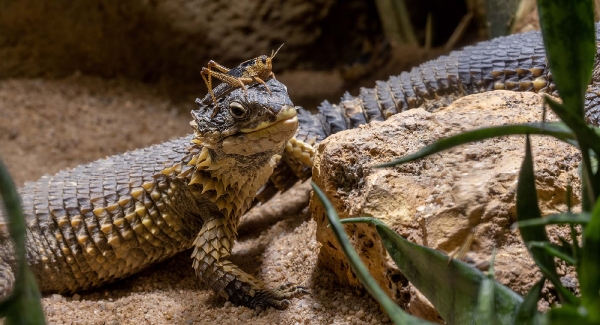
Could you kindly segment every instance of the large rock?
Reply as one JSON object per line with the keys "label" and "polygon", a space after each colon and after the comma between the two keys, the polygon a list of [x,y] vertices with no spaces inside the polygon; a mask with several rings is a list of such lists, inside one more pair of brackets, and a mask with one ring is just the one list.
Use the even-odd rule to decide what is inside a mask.
{"label": "large rock", "polygon": [[[421,160],[392,168],[374,169],[370,167],[414,152],[438,139],[469,130],[485,126],[538,121],[542,115],[542,97],[538,94],[495,91],[466,97],[435,113],[417,109],[399,114],[384,122],[365,125],[357,129],[336,134],[325,140],[319,147],[312,178],[327,194],[342,218],[365,216],[377,217],[403,236],[414,242],[447,252],[454,252],[465,243],[468,235],[472,232],[474,240],[466,259],[476,265],[483,265],[490,260],[493,248],[497,249],[495,269],[497,279],[523,295],[540,276],[519,235],[511,226],[516,220],[515,198],[518,175],[525,151],[524,136],[503,137],[461,146]],[[580,187],[576,169],[581,156],[577,149],[549,137],[532,136],[532,141],[537,189],[543,215],[566,210],[566,188],[570,180],[576,190]],[[407,304],[412,312],[423,314],[414,308],[424,303],[390,262],[374,229],[365,225],[348,225],[346,229],[353,243],[372,273],[384,289],[402,304]],[[311,205],[313,215],[318,224],[317,237],[322,246],[320,253],[321,262],[336,273],[343,282],[358,286],[358,280],[352,273],[330,228],[322,206],[313,199]],[[572,201],[578,205],[580,197],[576,193]],[[551,233],[552,239],[562,229],[558,228]]]}

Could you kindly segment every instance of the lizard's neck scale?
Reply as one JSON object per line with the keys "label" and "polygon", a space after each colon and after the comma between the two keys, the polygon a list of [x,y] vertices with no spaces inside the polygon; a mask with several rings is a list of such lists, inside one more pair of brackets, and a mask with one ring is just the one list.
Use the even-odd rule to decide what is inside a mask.
{"label": "lizard's neck scale", "polygon": [[206,198],[214,203],[223,215],[228,217],[232,220],[237,220],[249,208],[259,189],[268,179],[281,157],[279,154],[264,153],[264,157],[244,160],[239,157],[226,155],[219,156],[216,150],[211,149],[196,137],[192,142],[191,153],[185,169],[179,176],[185,178],[195,196]]}

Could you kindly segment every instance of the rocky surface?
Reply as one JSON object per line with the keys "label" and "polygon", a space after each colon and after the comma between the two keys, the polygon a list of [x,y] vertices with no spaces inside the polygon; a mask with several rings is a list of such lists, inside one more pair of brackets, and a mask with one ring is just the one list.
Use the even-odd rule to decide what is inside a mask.
{"label": "rocky surface", "polygon": [[[365,125],[357,130],[338,133],[325,140],[319,147],[312,178],[327,194],[342,218],[365,216],[373,216],[382,220],[401,235],[414,242],[447,252],[457,251],[466,241],[469,234],[473,234],[474,241],[465,259],[474,265],[485,266],[490,259],[493,248],[497,250],[495,269],[497,279],[522,295],[541,276],[520,239],[518,231],[510,228],[516,220],[515,196],[518,174],[524,155],[524,136],[496,138],[464,145],[421,160],[392,168],[374,169],[370,167],[414,152],[438,139],[468,130],[485,126],[537,121],[541,119],[542,97],[536,94],[496,91],[466,97],[435,113],[430,113],[423,110],[410,110],[397,115],[384,122]],[[543,215],[566,210],[566,187],[570,180],[576,190],[580,187],[576,169],[580,156],[576,149],[552,138],[533,136],[532,143],[538,192]],[[353,243],[374,276],[388,293],[414,313],[432,319],[437,318],[422,296],[410,287],[387,257],[374,228],[366,225],[349,225],[346,229]],[[357,285],[358,281],[351,271],[330,229],[321,205],[312,199],[311,210],[317,225],[317,239],[321,243],[320,260],[337,275],[342,282]],[[561,275],[573,278],[572,270],[561,269]],[[563,229],[552,229],[551,239],[562,233]],[[576,194],[572,199],[576,205],[580,200]],[[551,293],[546,300],[553,301]]]}

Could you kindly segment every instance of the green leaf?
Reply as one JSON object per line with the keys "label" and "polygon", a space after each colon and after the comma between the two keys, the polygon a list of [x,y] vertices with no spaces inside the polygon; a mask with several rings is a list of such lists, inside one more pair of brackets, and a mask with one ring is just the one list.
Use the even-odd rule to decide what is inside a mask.
{"label": "green leaf", "polygon": [[[563,238],[559,236],[559,238],[564,246],[571,246],[571,254],[578,262],[581,255],[581,248],[578,241],[578,234],[574,224],[569,225],[570,230],[571,244]],[[570,179],[567,186],[566,196],[567,202],[568,213],[572,213],[572,200],[573,188]],[[579,215],[588,214],[584,212]],[[585,226],[583,223],[582,225],[584,228]],[[591,215],[588,217],[591,218]]]}
{"label": "green leaf", "polygon": [[[409,242],[390,229],[379,220],[374,219],[371,221],[375,226],[388,252],[402,273],[419,291],[425,295],[436,308],[444,320],[449,324],[468,324],[474,319],[477,312],[477,300],[482,282],[488,278],[483,273],[461,261],[453,259],[449,260],[448,256],[438,251]],[[510,324],[515,317],[516,311],[522,300],[520,296],[508,288],[494,281],[495,320],[500,324]]]}
{"label": "green leaf", "polygon": [[570,225],[570,236],[572,241],[571,244],[571,253],[574,258],[579,261],[581,256],[582,249],[579,244],[578,239],[578,235],[577,231],[573,225]]}
{"label": "green leaf", "polygon": [[[471,324],[478,311],[478,298],[482,282],[489,278],[480,271],[459,260],[451,259],[446,255],[439,251],[410,242],[397,234],[377,218],[344,218],[344,223],[358,222],[373,224],[381,237],[386,249],[402,273],[436,308],[446,323],[451,324]],[[493,281],[494,287],[493,293],[494,297],[495,321],[501,324],[510,324],[515,317],[517,309],[523,300],[519,295],[503,285]]]}
{"label": "green leaf", "polygon": [[559,258],[572,265],[577,265],[577,260],[571,255],[572,253],[570,245],[568,246],[562,246],[555,244],[547,242],[536,242],[532,241],[527,243],[529,249],[536,248],[541,248],[545,250],[547,254],[551,255],[551,256]]}
{"label": "green leaf", "polygon": [[496,323],[496,319],[494,317],[495,313],[495,295],[494,290],[495,286],[494,273],[494,264],[496,252],[494,248],[487,276],[482,280],[479,291],[475,315],[475,324],[482,325],[492,325]]}
{"label": "green leaf", "polygon": [[[593,153],[590,156],[591,164],[592,168],[592,172],[598,174],[598,165],[599,167],[598,157],[597,157],[595,152],[591,152]],[[598,134],[597,132],[594,133]]]}
{"label": "green leaf", "polygon": [[[586,226],[589,222],[591,218],[591,213],[582,212],[578,214],[569,212],[563,213],[549,215],[543,218],[538,218],[518,221],[514,224],[521,228],[543,226],[558,224],[558,225],[567,224],[571,225],[571,237],[572,243],[567,242],[564,238],[559,237],[562,243],[562,246],[552,244],[551,246],[562,251],[565,254],[571,256],[574,261],[577,261],[581,250],[578,244],[577,233],[572,225],[579,225]],[[545,247],[541,247],[547,250]]]}
{"label": "green leaf", "polygon": [[45,324],[44,316],[40,301],[41,297],[35,277],[27,265],[24,272],[25,277],[19,279],[22,289],[18,290],[19,294],[14,295],[14,299],[10,299],[10,306],[8,306],[7,311],[5,325],[24,325]]}
{"label": "green leaf", "polygon": [[596,40],[594,24],[594,5],[592,0],[538,0],[538,12],[549,66],[556,86],[565,106],[583,121],[584,117],[583,106],[583,98],[591,77],[591,70],[594,64]]}
{"label": "green leaf", "polygon": [[9,233],[14,241],[14,246],[17,262],[17,266],[15,274],[15,283],[11,295],[0,305],[0,309],[6,317],[6,324],[45,324],[42,306],[40,301],[41,297],[36,281],[27,264],[25,248],[25,235],[26,227],[22,209],[19,197],[11,177],[0,159],[0,196],[4,205],[7,216],[7,221]]}
{"label": "green leaf", "polygon": [[581,149],[582,157],[583,171],[582,184],[586,185],[592,191],[585,192],[589,195],[586,199],[594,201],[600,191],[600,184],[594,184],[591,180],[594,173],[588,148],[591,149],[597,153],[600,153],[600,137],[591,127],[586,124],[584,119],[576,114],[573,109],[568,109],[563,105],[546,96],[545,101],[559,117],[575,134]]}
{"label": "green leaf", "polygon": [[573,258],[576,262],[577,263],[573,264],[577,266],[580,260],[580,250],[581,250],[577,241],[577,236],[575,232],[575,227],[572,226],[574,225],[570,225],[571,236],[572,242],[568,242],[564,237],[558,236],[558,238],[561,242],[561,249],[567,254],[573,257]]}
{"label": "green leaf", "polygon": [[532,325],[537,324],[537,319],[540,315],[537,309],[537,304],[540,298],[541,291],[544,285],[546,279],[543,276],[529,291],[525,297],[523,302],[520,306],[518,310],[516,319],[515,324]]}
{"label": "green leaf", "polygon": [[19,262],[19,269],[22,269],[26,262],[24,258],[26,253],[25,250],[25,238],[26,226],[20,199],[13,182],[9,174],[2,161],[0,159],[0,196],[4,205],[7,216],[7,221],[9,233],[13,240],[15,245],[15,254],[18,258]]}
{"label": "green leaf", "polygon": [[[543,249],[538,247],[529,247],[529,242],[549,242],[544,226],[543,225],[519,228],[521,236],[527,247],[532,257],[542,272],[552,283],[556,288],[563,303],[578,304],[577,298],[561,284],[555,268],[554,258]],[[517,188],[516,205],[518,221],[534,219],[541,219],[541,213],[538,204],[538,200],[535,181],[529,136],[526,136],[526,153],[519,175]]]}
{"label": "green leaf", "polygon": [[494,292],[495,282],[494,280],[486,277],[482,280],[477,301],[476,310],[474,316],[475,324],[482,325],[490,325],[496,323],[495,316]]}
{"label": "green leaf", "polygon": [[593,194],[593,189],[591,188],[590,175],[587,168],[582,168],[581,163],[579,167],[581,182],[581,196],[582,200],[581,201],[582,211],[588,213],[592,211],[594,204],[595,200]]}
{"label": "green leaf", "polygon": [[318,186],[312,182],[313,189],[323,205],[330,222],[331,227],[343,250],[350,264],[361,282],[369,292],[380,304],[395,324],[420,325],[436,324],[415,317],[405,312],[391,300],[370,274],[367,268],[362,261],[356,251],[352,246],[346,234],[346,232],[333,206]]}
{"label": "green leaf", "polygon": [[582,306],[563,306],[559,308],[552,308],[546,315],[546,317],[548,324],[557,325],[584,325],[599,324],[593,321],[588,317],[587,310]]}
{"label": "green leaf", "polygon": [[528,134],[532,134],[549,135],[575,146],[577,146],[574,134],[568,129],[564,123],[555,122],[549,123],[534,123],[488,127],[475,130],[469,131],[439,140],[421,149],[415,153],[387,163],[375,166],[377,168],[393,166],[422,158],[449,149],[453,147],[472,142],[479,141],[501,136]]}
{"label": "green leaf", "polygon": [[589,222],[591,218],[591,214],[583,212],[578,214],[572,213],[562,213],[549,215],[543,218],[535,219],[520,220],[516,223],[520,229],[521,228],[535,226],[539,226],[555,224],[580,224],[585,226]]}
{"label": "green leaf", "polygon": [[580,283],[581,297],[582,303],[588,311],[590,318],[596,322],[600,322],[600,200],[598,200],[595,205],[590,223],[585,228],[583,234],[583,246],[580,266],[578,270]]}

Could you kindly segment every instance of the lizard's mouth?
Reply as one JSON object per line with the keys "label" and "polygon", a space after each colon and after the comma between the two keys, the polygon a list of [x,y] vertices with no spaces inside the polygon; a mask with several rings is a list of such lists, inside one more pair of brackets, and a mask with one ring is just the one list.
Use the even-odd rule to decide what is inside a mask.
{"label": "lizard's mouth", "polygon": [[243,128],[239,131],[242,133],[249,134],[258,132],[274,127],[278,123],[288,121],[289,119],[293,119],[297,115],[295,106],[284,105],[281,109],[277,115],[274,122],[267,121],[263,122],[258,125],[251,128]]}
{"label": "lizard's mouth", "polygon": [[274,122],[264,122],[252,128],[243,128],[239,132],[224,139],[222,145],[223,151],[228,154],[249,155],[275,149],[286,143],[296,132],[298,125],[298,120],[295,107],[287,105],[281,108]]}

